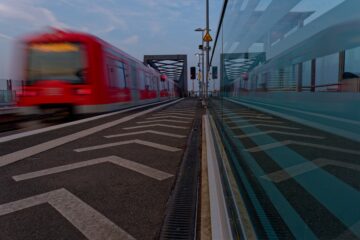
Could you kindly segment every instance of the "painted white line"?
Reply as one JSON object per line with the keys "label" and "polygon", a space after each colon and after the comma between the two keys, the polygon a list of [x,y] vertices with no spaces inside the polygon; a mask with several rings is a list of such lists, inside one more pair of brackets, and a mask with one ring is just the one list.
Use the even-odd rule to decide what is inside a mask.
{"label": "painted white line", "polygon": [[251,113],[247,113],[249,112],[243,113],[234,112],[232,113],[224,113],[223,116],[231,116],[233,115],[246,116],[262,117],[266,115],[265,114]]}
{"label": "painted white line", "polygon": [[171,118],[176,119],[181,119],[190,120],[194,119],[192,117],[188,117],[174,116],[165,115],[163,116],[153,117],[145,118],[150,120],[157,119],[167,119]]}
{"label": "painted white line", "polygon": [[155,143],[150,142],[137,139],[132,140],[124,141],[112,143],[99,145],[95,146],[77,149],[73,150],[76,152],[82,152],[95,150],[107,148],[111,147],[124,145],[131,144],[138,144],[154,148],[166,151],[172,152],[181,151],[181,149],[179,148],[169,146]]}
{"label": "painted white line", "polygon": [[279,147],[281,147],[292,144],[297,145],[306,146],[314,148],[329,150],[333,151],[346,153],[351,154],[360,155],[360,151],[348,149],[341,148],[323,145],[310,143],[304,142],[294,141],[290,140],[286,140],[286,141],[272,143],[259,146],[252,148],[247,149],[248,152],[256,152],[263,151]]}
{"label": "painted white line", "polygon": [[[46,132],[71,126],[91,121],[107,117],[122,113],[128,112],[131,111],[148,106],[156,105],[160,103],[162,102],[156,102],[157,103],[152,103],[135,107],[133,107],[126,109],[101,115],[75,121],[67,123],[57,125],[35,130],[20,133],[0,138],[0,143],[2,143],[29,136],[30,136]],[[168,100],[164,101],[161,101],[164,102],[168,102]]]}
{"label": "painted white line", "polygon": [[260,126],[267,127],[277,128],[286,129],[295,130],[299,130],[299,128],[283,126],[278,125],[266,124],[248,124],[250,125],[237,126],[229,128],[232,129],[241,129],[245,128],[256,127]]}
{"label": "painted white line", "polygon": [[0,216],[23,210],[28,208],[47,203],[53,207],[86,237],[90,240],[102,240],[106,239],[108,240],[127,239],[131,240],[136,239],[101,214],[67,190],[63,188],[53,191],[37,195],[31,197],[0,205]]}
{"label": "painted white line", "polygon": [[311,171],[319,168],[331,165],[358,171],[360,171],[360,165],[342,162],[343,161],[339,161],[328,159],[320,158],[310,162],[308,162],[297,165],[290,167],[262,176],[262,178],[278,183],[293,178],[297,176]]}
{"label": "painted white line", "polygon": [[240,119],[245,118],[249,118],[264,119],[273,119],[272,117],[264,116],[265,117],[258,116],[254,116],[240,115],[236,115],[238,116],[234,116],[226,117],[226,119],[236,119],[240,118]]}
{"label": "painted white line", "polygon": [[165,119],[163,120],[154,120],[144,121],[136,122],[137,124],[152,123],[166,122],[175,123],[179,123],[188,124],[192,122],[187,121],[175,120]]}
{"label": "painted white line", "polygon": [[141,128],[156,127],[166,127],[170,128],[183,129],[187,129],[188,127],[177,126],[164,124],[149,124],[151,125],[146,125],[138,126],[130,127],[122,128],[126,130],[135,129]]}
{"label": "painted white line", "polygon": [[278,134],[292,136],[300,137],[304,137],[318,139],[324,139],[324,137],[312,135],[302,134],[287,132],[272,130],[268,131],[266,131],[253,133],[240,135],[234,137],[240,138],[244,138],[256,136],[262,135],[269,134],[273,133]]}
{"label": "painted white line", "polygon": [[181,116],[190,117],[194,117],[195,114],[181,113],[166,113],[160,112],[162,113],[155,113],[151,115],[155,117],[168,116]]}
{"label": "painted white line", "polygon": [[33,172],[28,173],[15,176],[11,177],[16,181],[22,181],[40,177],[58,173],[69,171],[76,169],[104,163],[110,163],[129,169],[149,177],[160,181],[164,180],[173,176],[173,175],[167,173],[147,166],[115,156],[110,156],[108,157],[94,159],[77,163],[60,166]]}
{"label": "painted white line", "polygon": [[[345,130],[340,128],[334,127],[324,124],[318,123],[314,121],[308,120],[304,118],[289,115],[289,114],[282,113],[275,111],[271,110],[248,103],[236,101],[231,99],[225,98],[228,101],[260,111],[267,113],[292,121],[315,128],[325,131],[329,133],[344,137],[355,141],[358,142],[360,141],[360,134],[358,134],[352,131]],[[333,119],[336,120],[343,121],[355,124],[355,121],[344,119]],[[324,117],[326,118],[330,116],[328,116],[323,115],[319,117]],[[274,107],[281,108],[283,107],[275,106]],[[259,103],[263,105],[265,104],[261,103]],[[358,121],[357,124],[360,124]],[[299,110],[294,110],[297,111]],[[329,117],[332,118],[334,117]]]}
{"label": "painted white line", "polygon": [[[358,121],[332,116],[307,111],[299,110],[289,107],[285,107],[267,103],[256,102],[256,104],[273,107],[289,111],[301,113],[308,115],[324,118],[332,120],[340,121],[342,122],[349,123],[357,125],[360,125],[360,122]],[[230,99],[226,99],[229,101],[242,104],[247,104],[251,107],[253,108],[251,103],[247,103],[250,101],[239,100],[241,101],[244,101],[246,103],[241,103],[237,101]],[[265,112],[267,111],[262,111]]]}
{"label": "painted white line", "polygon": [[178,114],[194,114],[197,112],[194,110],[190,110],[176,111],[170,110],[172,111],[168,110],[165,110],[158,113],[163,113]]}
{"label": "painted white line", "polygon": [[187,137],[185,135],[181,135],[177,134],[163,132],[151,130],[146,130],[144,131],[140,131],[128,133],[119,134],[113,135],[105,136],[105,138],[113,138],[127,136],[143,134],[149,133],[154,134],[166,136],[178,138],[183,138]]}
{"label": "painted white line", "polygon": [[224,120],[228,123],[237,123],[250,122],[248,123],[253,122],[258,122],[278,124],[282,124],[285,122],[270,120],[254,119],[246,119],[232,120],[226,119],[228,120]]}
{"label": "painted white line", "polygon": [[62,145],[96,133],[105,129],[107,129],[131,120],[135,118],[149,113],[166,106],[174,104],[182,100],[182,98],[173,102],[168,103],[137,113],[124,117],[114,121],[105,123],[98,126],[83,130],[79,132],[65,136],[43,143],[12,153],[6,155],[0,156],[0,167],[8,165],[26,158],[48,150]]}

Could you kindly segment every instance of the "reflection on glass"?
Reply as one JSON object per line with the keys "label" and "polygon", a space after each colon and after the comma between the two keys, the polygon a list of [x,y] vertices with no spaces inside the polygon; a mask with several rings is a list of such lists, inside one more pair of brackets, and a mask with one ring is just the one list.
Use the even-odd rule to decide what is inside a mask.
{"label": "reflection on glass", "polygon": [[360,192],[359,162],[360,122],[360,0],[275,0],[261,1],[229,0],[216,39],[216,44],[213,48],[211,66],[218,66],[221,85],[221,95],[210,99],[209,109],[225,149],[221,154],[224,165],[229,165],[231,171],[224,170],[223,175],[233,175],[237,182],[224,186],[230,194],[226,198],[235,237],[242,231],[243,213],[236,212],[240,204],[234,196],[237,192],[242,198],[255,234],[260,239],[360,239]]}

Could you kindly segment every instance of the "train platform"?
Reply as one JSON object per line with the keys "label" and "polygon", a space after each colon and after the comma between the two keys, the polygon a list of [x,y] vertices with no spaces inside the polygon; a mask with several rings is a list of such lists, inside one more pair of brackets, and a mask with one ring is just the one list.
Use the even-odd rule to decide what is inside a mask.
{"label": "train platform", "polygon": [[[0,239],[139,239],[170,238],[180,227],[183,235],[196,233],[187,231],[189,224],[194,226],[196,212],[197,180],[199,172],[201,119],[203,112],[200,101],[192,99],[180,99],[164,103],[152,105],[145,108],[129,109],[55,126],[0,137]],[[174,212],[181,215],[182,219],[174,219]]]}

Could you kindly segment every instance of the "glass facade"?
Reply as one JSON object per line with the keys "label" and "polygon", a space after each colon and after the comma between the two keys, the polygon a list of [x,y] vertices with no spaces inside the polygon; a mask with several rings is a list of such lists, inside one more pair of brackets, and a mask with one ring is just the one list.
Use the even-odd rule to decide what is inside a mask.
{"label": "glass facade", "polygon": [[234,238],[239,239],[248,237],[250,231],[259,239],[360,239],[360,43],[360,0],[229,0],[225,2],[212,52],[211,65],[219,67],[220,95],[209,98],[209,115],[212,126],[218,134],[223,150],[218,150],[223,179],[227,206]]}

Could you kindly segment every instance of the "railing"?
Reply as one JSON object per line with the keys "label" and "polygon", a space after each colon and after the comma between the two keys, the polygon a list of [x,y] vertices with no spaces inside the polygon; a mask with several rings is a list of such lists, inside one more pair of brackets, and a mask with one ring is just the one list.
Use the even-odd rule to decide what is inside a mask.
{"label": "railing", "polygon": [[0,107],[5,106],[13,105],[15,103],[16,97],[16,92],[11,90],[0,90]]}
{"label": "railing", "polygon": [[9,106],[14,105],[16,101],[16,92],[21,84],[21,81],[17,81],[10,79],[0,79],[0,107]]}

